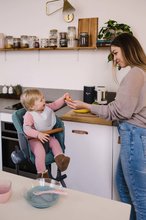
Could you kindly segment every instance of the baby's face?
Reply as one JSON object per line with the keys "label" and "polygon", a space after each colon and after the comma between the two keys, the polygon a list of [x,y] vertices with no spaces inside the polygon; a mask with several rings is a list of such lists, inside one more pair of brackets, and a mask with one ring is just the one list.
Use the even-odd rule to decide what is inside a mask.
{"label": "baby's face", "polygon": [[40,97],[36,100],[32,109],[34,111],[43,111],[45,107],[45,99],[43,95],[42,97]]}

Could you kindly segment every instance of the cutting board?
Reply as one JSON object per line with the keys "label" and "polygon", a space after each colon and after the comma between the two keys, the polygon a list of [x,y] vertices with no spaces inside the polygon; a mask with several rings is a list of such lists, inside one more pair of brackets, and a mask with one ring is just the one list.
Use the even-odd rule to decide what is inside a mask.
{"label": "cutting board", "polygon": [[77,113],[72,110],[70,110],[70,111],[66,113],[62,116],[61,117],[62,120],[67,121],[79,122],[86,123],[94,124],[107,125],[112,126],[112,121],[108,121],[104,119],[100,118],[93,114],[89,113]]}

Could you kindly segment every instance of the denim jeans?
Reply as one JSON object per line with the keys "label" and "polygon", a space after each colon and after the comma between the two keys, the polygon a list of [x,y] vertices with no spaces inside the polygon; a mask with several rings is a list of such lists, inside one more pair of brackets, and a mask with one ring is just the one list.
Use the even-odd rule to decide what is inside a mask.
{"label": "denim jeans", "polygon": [[146,128],[142,128],[126,122],[121,122],[123,123],[119,123],[118,128],[120,136],[121,142],[121,146],[119,159],[117,168],[116,179],[117,187],[118,191],[121,201],[127,203],[131,204],[131,213],[130,220],[146,220]]}

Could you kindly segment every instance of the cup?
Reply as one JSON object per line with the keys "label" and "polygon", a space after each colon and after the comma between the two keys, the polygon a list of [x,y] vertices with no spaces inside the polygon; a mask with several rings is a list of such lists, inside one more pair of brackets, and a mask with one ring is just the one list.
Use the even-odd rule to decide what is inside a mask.
{"label": "cup", "polygon": [[10,180],[6,179],[0,179],[0,203],[5,203],[10,199],[12,191],[12,182]]}

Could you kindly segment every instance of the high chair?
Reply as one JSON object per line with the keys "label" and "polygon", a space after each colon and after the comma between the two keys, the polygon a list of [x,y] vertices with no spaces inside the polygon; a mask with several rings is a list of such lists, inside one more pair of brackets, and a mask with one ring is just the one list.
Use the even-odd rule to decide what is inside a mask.
{"label": "high chair", "polygon": [[[17,110],[12,114],[12,120],[15,127],[17,131],[18,136],[19,148],[17,145],[15,151],[12,152],[11,157],[16,167],[16,171],[18,175],[20,170],[19,165],[23,163],[29,163],[33,166],[35,166],[34,154],[31,152],[29,143],[27,138],[23,130],[23,117],[26,111],[24,108]],[[48,150],[50,151],[46,153],[46,166],[48,170],[48,173],[50,178],[60,182],[63,187],[66,187],[64,180],[67,176],[68,175],[64,174],[62,176],[61,172],[57,166],[57,172],[56,177],[53,176],[51,170],[51,166],[54,161],[54,157],[51,150]],[[63,152],[65,151],[64,138],[64,124],[56,115],[56,123],[53,130],[49,130],[51,131],[51,133],[56,132],[58,132],[53,134],[58,140],[62,148]],[[63,130],[59,132],[58,133],[59,130]]]}

